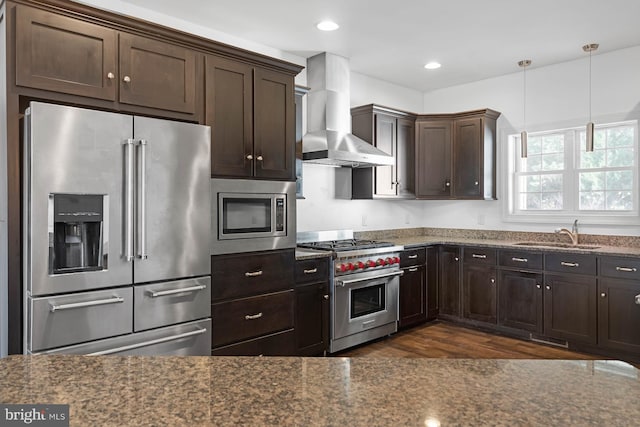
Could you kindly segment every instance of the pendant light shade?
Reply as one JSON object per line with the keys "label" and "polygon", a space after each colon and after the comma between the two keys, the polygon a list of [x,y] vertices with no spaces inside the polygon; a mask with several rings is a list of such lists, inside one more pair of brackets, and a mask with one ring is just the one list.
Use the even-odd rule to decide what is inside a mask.
{"label": "pendant light shade", "polygon": [[517,63],[523,70],[523,129],[520,135],[520,140],[521,158],[527,158],[527,151],[528,137],[526,129],[526,67],[530,66],[532,61],[530,60],[522,60]]}
{"label": "pendant light shade", "polygon": [[592,52],[598,49],[599,44],[593,43],[582,46],[582,50],[589,53],[589,121],[586,126],[586,152],[594,152],[594,124],[592,120],[592,77],[592,64],[591,60],[592,56]]}

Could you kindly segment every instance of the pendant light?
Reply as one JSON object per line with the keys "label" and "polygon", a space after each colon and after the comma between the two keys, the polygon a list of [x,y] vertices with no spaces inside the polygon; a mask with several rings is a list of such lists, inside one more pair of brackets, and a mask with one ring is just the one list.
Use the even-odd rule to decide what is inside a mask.
{"label": "pendant light", "polygon": [[528,137],[526,129],[526,67],[530,66],[532,61],[530,60],[522,60],[517,63],[523,70],[523,129],[520,134],[521,154],[521,158],[527,158],[527,149]]}
{"label": "pendant light", "polygon": [[583,51],[588,52],[589,54],[589,121],[586,126],[586,152],[594,152],[594,124],[592,121],[592,113],[591,109],[592,103],[591,99],[592,97],[592,72],[591,74],[592,66],[591,60],[592,56],[592,52],[598,50],[599,44],[596,43],[588,44],[582,47]]}

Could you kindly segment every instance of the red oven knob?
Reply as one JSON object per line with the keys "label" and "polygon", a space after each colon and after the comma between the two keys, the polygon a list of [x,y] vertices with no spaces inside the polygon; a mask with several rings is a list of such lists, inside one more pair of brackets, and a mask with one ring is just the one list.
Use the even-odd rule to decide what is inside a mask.
{"label": "red oven knob", "polygon": [[386,265],[386,263],[384,259],[380,258],[376,261],[377,265]]}
{"label": "red oven knob", "polygon": [[385,260],[386,264],[387,264],[391,265],[395,263],[394,259],[389,257],[388,256]]}
{"label": "red oven knob", "polygon": [[400,258],[398,257],[394,257],[394,262],[396,263],[400,263]]}
{"label": "red oven knob", "polygon": [[354,270],[356,268],[354,264],[350,262],[347,266],[348,270]]}
{"label": "red oven knob", "polygon": [[365,263],[364,263],[361,261],[360,260],[357,264],[357,268],[362,269],[364,269],[366,267]]}
{"label": "red oven knob", "polygon": [[368,260],[367,262],[367,266],[370,267],[375,267],[376,265],[376,263],[372,260]]}
{"label": "red oven knob", "polygon": [[341,272],[346,272],[348,267],[343,263],[342,263],[338,266],[338,270]]}

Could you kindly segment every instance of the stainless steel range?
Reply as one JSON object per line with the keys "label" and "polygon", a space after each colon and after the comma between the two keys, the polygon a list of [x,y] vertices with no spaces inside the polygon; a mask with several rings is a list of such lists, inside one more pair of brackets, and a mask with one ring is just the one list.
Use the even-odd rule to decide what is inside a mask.
{"label": "stainless steel range", "polygon": [[399,278],[401,274],[399,254],[405,248],[388,242],[354,239],[352,231],[324,231],[298,233],[298,246],[301,247],[334,252],[330,294],[331,325],[330,330],[330,353],[336,352],[393,333],[397,331]]}

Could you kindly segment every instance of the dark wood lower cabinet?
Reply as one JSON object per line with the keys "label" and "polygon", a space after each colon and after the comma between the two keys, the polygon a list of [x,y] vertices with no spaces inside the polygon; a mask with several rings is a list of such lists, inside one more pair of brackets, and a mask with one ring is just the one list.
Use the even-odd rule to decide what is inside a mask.
{"label": "dark wood lower cabinet", "polygon": [[425,266],[423,265],[403,269],[404,273],[400,278],[399,297],[399,327],[406,327],[425,322],[426,320],[426,289]]}
{"label": "dark wood lower cabinet", "polygon": [[303,356],[310,356],[322,354],[328,349],[329,339],[329,286],[328,282],[322,282],[303,285],[298,285],[295,290],[296,306],[296,324],[297,354]]}
{"label": "dark wood lower cabinet", "polygon": [[294,355],[296,351],[295,346],[295,335],[294,330],[288,330],[257,338],[248,340],[233,344],[213,349],[211,353],[212,356],[289,356]]}
{"label": "dark wood lower cabinet", "polygon": [[591,276],[564,274],[546,274],[545,278],[543,303],[544,307],[544,335],[554,338],[572,342],[597,345],[597,280],[595,276]]}
{"label": "dark wood lower cabinet", "polygon": [[542,273],[508,270],[502,270],[499,275],[498,282],[499,315],[498,324],[504,326],[528,331],[539,334],[543,333],[543,306]]}
{"label": "dark wood lower cabinet", "polygon": [[431,320],[436,319],[439,313],[438,276],[438,246],[431,246],[426,248],[426,270],[425,274],[427,294],[427,320]]}
{"label": "dark wood lower cabinet", "polygon": [[459,317],[461,312],[460,307],[460,250],[458,247],[442,246],[439,253],[439,311],[440,315],[445,315]]}
{"label": "dark wood lower cabinet", "polygon": [[496,323],[497,319],[497,302],[496,269],[494,267],[483,265],[465,264],[463,270],[463,317],[468,319],[490,323]]}
{"label": "dark wood lower cabinet", "polygon": [[636,281],[601,278],[598,284],[598,345],[608,349],[619,350],[640,354],[640,284]]}

